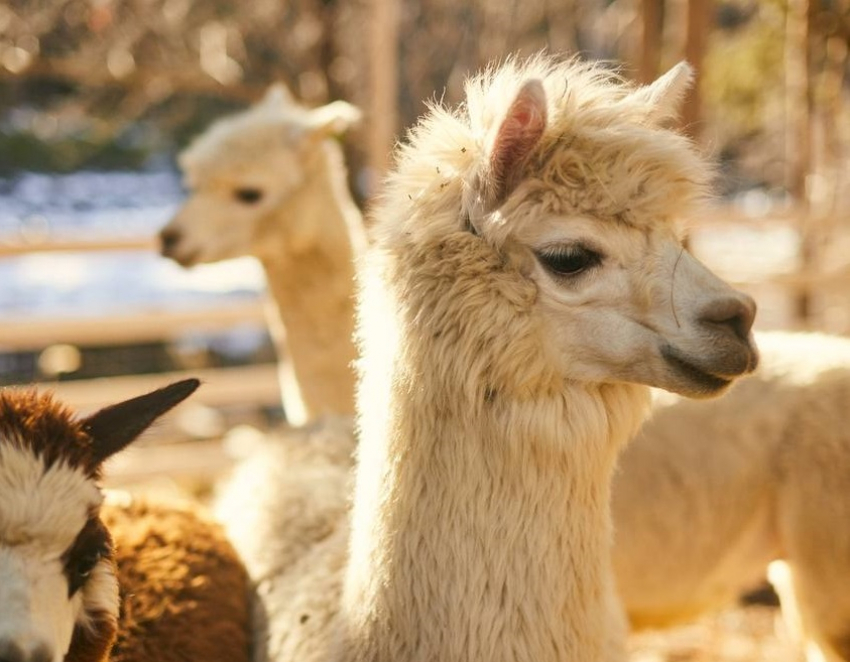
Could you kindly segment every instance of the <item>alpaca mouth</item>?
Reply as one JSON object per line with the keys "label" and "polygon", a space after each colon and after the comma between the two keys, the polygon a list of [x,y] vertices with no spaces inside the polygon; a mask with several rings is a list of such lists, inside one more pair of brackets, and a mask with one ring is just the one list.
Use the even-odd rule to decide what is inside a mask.
{"label": "alpaca mouth", "polygon": [[181,254],[169,247],[164,247],[161,251],[161,255],[174,261],[182,267],[187,268],[193,266],[197,263],[200,251],[195,251]]}
{"label": "alpaca mouth", "polygon": [[666,346],[661,349],[662,357],[667,361],[668,365],[672,366],[679,374],[683,376],[690,382],[697,385],[703,391],[710,393],[716,392],[725,389],[733,380],[727,377],[722,377],[707,371],[686,360],[671,347]]}

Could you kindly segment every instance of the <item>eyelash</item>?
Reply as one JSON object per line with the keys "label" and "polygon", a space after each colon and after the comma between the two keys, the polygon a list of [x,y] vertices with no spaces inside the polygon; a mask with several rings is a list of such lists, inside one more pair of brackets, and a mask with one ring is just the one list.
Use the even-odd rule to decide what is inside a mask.
{"label": "eyelash", "polygon": [[247,204],[254,204],[260,202],[263,196],[263,191],[257,188],[241,188],[234,191],[234,195],[238,201]]}
{"label": "eyelash", "polygon": [[536,257],[545,269],[556,276],[566,278],[576,277],[602,263],[603,256],[596,251],[581,245],[570,245],[568,246],[560,246],[537,252]]}

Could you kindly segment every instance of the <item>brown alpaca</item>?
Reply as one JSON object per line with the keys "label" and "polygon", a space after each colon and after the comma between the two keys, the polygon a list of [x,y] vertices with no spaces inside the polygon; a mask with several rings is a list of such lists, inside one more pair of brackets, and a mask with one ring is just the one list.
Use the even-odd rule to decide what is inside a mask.
{"label": "brown alpaca", "polygon": [[79,420],[49,395],[11,389],[0,392],[0,660],[20,662],[183,662],[193,660],[237,662],[248,659],[248,580],[243,567],[218,526],[188,508],[138,503],[105,503],[99,484],[104,460],[126,447],[158,417],[192,393],[198,385],[197,380],[187,380],[119,404]]}

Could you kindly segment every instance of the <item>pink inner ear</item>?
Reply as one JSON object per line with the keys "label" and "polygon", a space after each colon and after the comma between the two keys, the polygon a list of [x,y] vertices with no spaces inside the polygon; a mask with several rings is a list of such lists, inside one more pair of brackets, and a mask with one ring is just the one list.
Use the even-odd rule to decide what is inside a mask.
{"label": "pink inner ear", "polygon": [[528,124],[531,122],[532,114],[531,110],[523,110],[522,112],[518,112],[514,119],[523,126]]}
{"label": "pink inner ear", "polygon": [[547,113],[545,93],[540,80],[530,80],[523,85],[510,107],[497,133],[490,157],[490,172],[492,192],[488,197],[488,207],[492,208],[500,204],[511,193],[521,180],[522,169],[525,161],[539,141],[546,127]]}

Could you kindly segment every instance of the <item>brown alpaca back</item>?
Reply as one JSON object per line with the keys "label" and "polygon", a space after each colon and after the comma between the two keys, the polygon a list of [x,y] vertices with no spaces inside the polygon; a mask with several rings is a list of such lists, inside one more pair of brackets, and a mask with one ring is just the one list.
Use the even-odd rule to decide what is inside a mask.
{"label": "brown alpaca back", "polygon": [[247,662],[250,658],[248,631],[249,625],[248,578],[237,556],[218,525],[206,520],[196,510],[175,508],[173,504],[165,505],[135,502],[129,505],[104,505],[103,520],[113,533],[121,597],[118,638],[110,657],[111,662]]}

